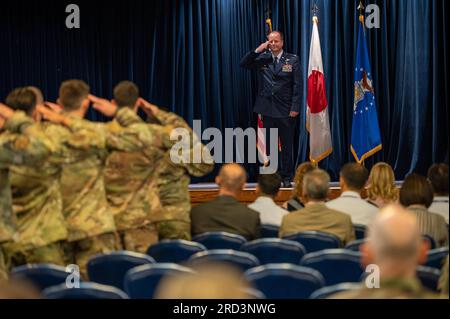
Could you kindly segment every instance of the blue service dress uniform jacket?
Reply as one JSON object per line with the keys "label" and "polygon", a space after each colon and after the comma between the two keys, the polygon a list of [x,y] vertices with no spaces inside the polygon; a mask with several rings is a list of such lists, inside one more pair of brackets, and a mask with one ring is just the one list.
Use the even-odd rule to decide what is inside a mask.
{"label": "blue service dress uniform jacket", "polygon": [[298,56],[284,52],[275,67],[271,52],[267,50],[261,53],[257,53],[254,51],[249,52],[241,61],[241,67],[249,69],[257,69],[258,73],[258,91],[254,107],[254,112],[266,116],[274,118],[284,118],[289,117],[290,111],[299,112],[300,106],[301,77],[300,64]]}

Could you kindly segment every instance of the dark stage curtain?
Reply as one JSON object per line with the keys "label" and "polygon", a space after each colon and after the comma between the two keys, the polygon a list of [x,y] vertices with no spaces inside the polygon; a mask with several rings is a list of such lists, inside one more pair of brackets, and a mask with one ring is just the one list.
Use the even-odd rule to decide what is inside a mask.
{"label": "dark stage curtain", "polygon": [[[20,1],[3,3],[0,12],[0,95],[2,99],[14,86],[35,85],[42,89],[47,99],[55,100],[61,80],[80,77],[89,83],[94,94],[111,98],[113,85],[124,79],[133,80],[140,86],[142,96],[181,115],[190,123],[195,119],[202,120],[202,128],[215,127],[224,132],[225,128],[256,127],[256,118],[252,110],[256,88],[255,74],[238,67],[243,55],[264,41],[265,9],[270,7],[274,28],[285,32],[285,50],[300,56],[305,84],[311,34],[311,0],[181,0],[135,1],[118,3],[107,1],[78,2],[81,12],[81,28],[69,30],[65,26],[67,1]],[[449,24],[445,18],[449,12],[449,4],[444,0],[371,0],[380,7],[381,25],[379,29],[366,29],[383,145],[383,149],[364,162],[368,168],[381,159],[393,165],[398,180],[414,170],[423,174],[433,162],[448,161],[448,112],[450,88],[449,69]],[[353,160],[349,147],[350,142],[353,102],[353,82],[358,16],[356,0],[316,0],[319,10],[319,24],[334,151],[320,166],[328,170],[335,181],[342,164]],[[304,86],[300,116],[295,127],[297,164],[308,158],[308,136],[305,129],[305,110],[306,90]],[[107,120],[93,109],[87,114],[91,120]],[[246,165],[251,180],[255,180],[257,165]],[[204,178],[196,181],[212,181],[214,173]]]}

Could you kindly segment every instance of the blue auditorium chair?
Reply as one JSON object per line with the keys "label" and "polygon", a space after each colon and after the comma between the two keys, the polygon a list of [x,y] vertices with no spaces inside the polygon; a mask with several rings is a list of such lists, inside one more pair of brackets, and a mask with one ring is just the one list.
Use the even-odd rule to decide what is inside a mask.
{"label": "blue auditorium chair", "polygon": [[418,266],[416,269],[416,274],[418,278],[421,282],[423,286],[434,292],[438,292],[438,284],[441,273],[438,269],[430,267],[422,266]]}
{"label": "blue auditorium chair", "polygon": [[200,243],[208,249],[228,249],[239,250],[242,245],[243,244],[248,241],[242,236],[225,232],[207,232],[205,233],[199,234],[193,237],[192,240],[193,241]]}
{"label": "blue auditorium chair", "polygon": [[345,247],[345,249],[353,251],[359,252],[360,247],[365,241],[365,239],[359,239],[348,243]]}
{"label": "blue auditorium chair", "polygon": [[25,265],[19,266],[12,269],[10,275],[11,279],[20,280],[25,280],[31,283],[41,290],[42,290],[48,287],[58,285],[66,282],[67,277],[72,273],[67,271],[64,267],[52,264],[27,264]]}
{"label": "blue auditorium chair", "polygon": [[49,299],[128,299],[128,296],[121,290],[115,287],[111,286],[88,282],[80,283],[80,288],[67,288],[65,284],[54,286],[47,288],[42,292],[44,296]]}
{"label": "blue auditorium chair", "polygon": [[311,294],[310,299],[325,299],[335,294],[342,292],[360,289],[362,284],[358,283],[340,283],[340,284],[329,286],[324,287],[317,290]]}
{"label": "blue auditorium chair", "polygon": [[131,299],[152,299],[159,283],[162,278],[166,276],[171,276],[179,274],[194,273],[192,269],[172,263],[158,263],[154,264],[150,264],[139,266],[129,270],[125,276],[124,286],[126,292]]}
{"label": "blue auditorium chair", "polygon": [[322,275],[314,269],[291,264],[268,264],[250,269],[245,272],[245,277],[255,288],[259,290],[269,299],[306,299],[316,290],[324,286],[324,280]]}
{"label": "blue auditorium chair", "polygon": [[245,243],[241,248],[241,251],[247,252],[257,257],[261,265],[272,263],[286,263],[299,264],[301,259],[306,253],[305,248],[297,242],[278,238],[264,238]]}
{"label": "blue auditorium chair", "polygon": [[429,243],[429,249],[432,250],[436,248],[436,242],[433,237],[427,234],[422,234],[423,239]]}
{"label": "blue auditorium chair", "polygon": [[187,260],[194,254],[198,252],[205,251],[206,247],[199,243],[191,241],[181,240],[163,240],[149,247],[146,253],[151,256],[158,262],[164,262],[181,263]]}
{"label": "blue auditorium chair", "polygon": [[312,253],[310,253],[304,256],[300,264],[303,266],[312,268],[320,272],[323,276],[327,285],[329,286],[346,282],[359,282],[364,270],[360,263],[361,255],[360,253],[343,249],[330,249]]}
{"label": "blue auditorium chair", "polygon": [[367,228],[365,225],[358,224],[354,224],[353,226],[355,231],[355,236],[357,240],[362,239],[366,238],[365,237],[366,232]]}
{"label": "blue auditorium chair", "polygon": [[106,254],[101,254],[94,256],[88,261],[87,268],[88,276],[90,281],[106,285],[109,285],[124,290],[124,277],[128,270],[138,266],[155,263],[155,260],[149,256],[144,254],[128,251],[116,251]]}
{"label": "blue auditorium chair", "polygon": [[274,225],[262,224],[260,228],[260,238],[278,238],[279,236],[279,227]]}
{"label": "blue auditorium chair", "polygon": [[283,237],[283,239],[292,240],[298,242],[303,245],[307,252],[309,253],[326,249],[340,248],[341,243],[338,237],[332,234],[318,231],[305,231],[294,234],[288,235]]}
{"label": "blue auditorium chair", "polygon": [[448,256],[449,252],[449,248],[447,247],[443,247],[435,249],[429,251],[427,261],[424,266],[431,267],[435,268],[440,270],[443,267],[445,259]]}
{"label": "blue auditorium chair", "polygon": [[259,290],[258,289],[250,288],[246,288],[242,290],[248,297],[248,298],[253,299],[266,299],[265,295]]}
{"label": "blue auditorium chair", "polygon": [[210,250],[202,252],[197,253],[191,256],[188,263],[194,265],[209,262],[222,262],[231,264],[235,266],[244,271],[250,268],[260,265],[259,260],[254,256],[248,253],[244,252],[227,249],[219,249],[215,250]]}

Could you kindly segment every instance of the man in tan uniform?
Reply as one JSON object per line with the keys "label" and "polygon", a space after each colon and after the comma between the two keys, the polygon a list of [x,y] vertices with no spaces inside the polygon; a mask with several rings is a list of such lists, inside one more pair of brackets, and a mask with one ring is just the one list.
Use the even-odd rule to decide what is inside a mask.
{"label": "man in tan uniform", "polygon": [[382,209],[368,229],[368,235],[367,242],[361,246],[362,258],[362,264],[366,266],[372,264],[376,265],[379,270],[379,288],[369,288],[363,283],[359,289],[336,294],[330,298],[347,299],[383,299],[404,298],[419,299],[438,298],[440,296],[424,289],[416,276],[416,267],[426,261],[428,249],[428,244],[423,241],[418,225],[416,217],[410,212],[398,205],[391,205]]}
{"label": "man in tan uniform", "polygon": [[306,202],[305,208],[289,214],[283,217],[279,232],[280,237],[304,231],[319,231],[329,233],[337,236],[343,245],[355,239],[355,235],[351,219],[349,215],[328,208],[325,204],[326,199],[328,195],[330,178],[326,171],[319,169],[315,169],[305,174],[303,182],[303,196]]}

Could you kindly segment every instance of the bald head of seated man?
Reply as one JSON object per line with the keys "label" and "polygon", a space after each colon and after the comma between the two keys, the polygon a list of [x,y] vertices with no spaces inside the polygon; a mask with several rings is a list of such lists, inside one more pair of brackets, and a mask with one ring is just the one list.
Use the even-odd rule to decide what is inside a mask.
{"label": "bald head of seated man", "polygon": [[391,205],[383,209],[369,228],[368,235],[368,241],[360,248],[363,255],[363,263],[367,265],[370,264],[375,264],[379,266],[382,279],[397,278],[401,277],[414,279],[417,265],[426,262],[427,254],[429,248],[426,242],[422,238],[415,215],[399,205]]}
{"label": "bald head of seated man", "polygon": [[433,293],[422,286],[416,275],[416,269],[418,265],[422,264],[426,261],[429,248],[429,244],[423,240],[417,220],[415,215],[401,206],[396,204],[384,207],[369,227],[367,240],[360,248],[362,255],[362,265],[371,266],[373,272],[369,272],[359,288],[354,290],[336,294],[330,298],[357,299],[386,299],[397,298],[418,299],[439,298],[439,295]]}
{"label": "bald head of seated man", "polygon": [[219,195],[226,196],[237,197],[244,187],[246,180],[246,173],[243,167],[238,164],[232,163],[223,165],[215,179],[216,184],[219,185]]}
{"label": "bald head of seated man", "polygon": [[215,180],[219,187],[219,192],[217,197],[209,202],[193,207],[191,211],[191,232],[193,236],[207,232],[227,232],[243,236],[248,240],[259,238],[260,228],[260,222],[259,213],[249,208],[236,199],[246,183],[246,170],[239,164],[232,163],[223,165],[218,175]]}

